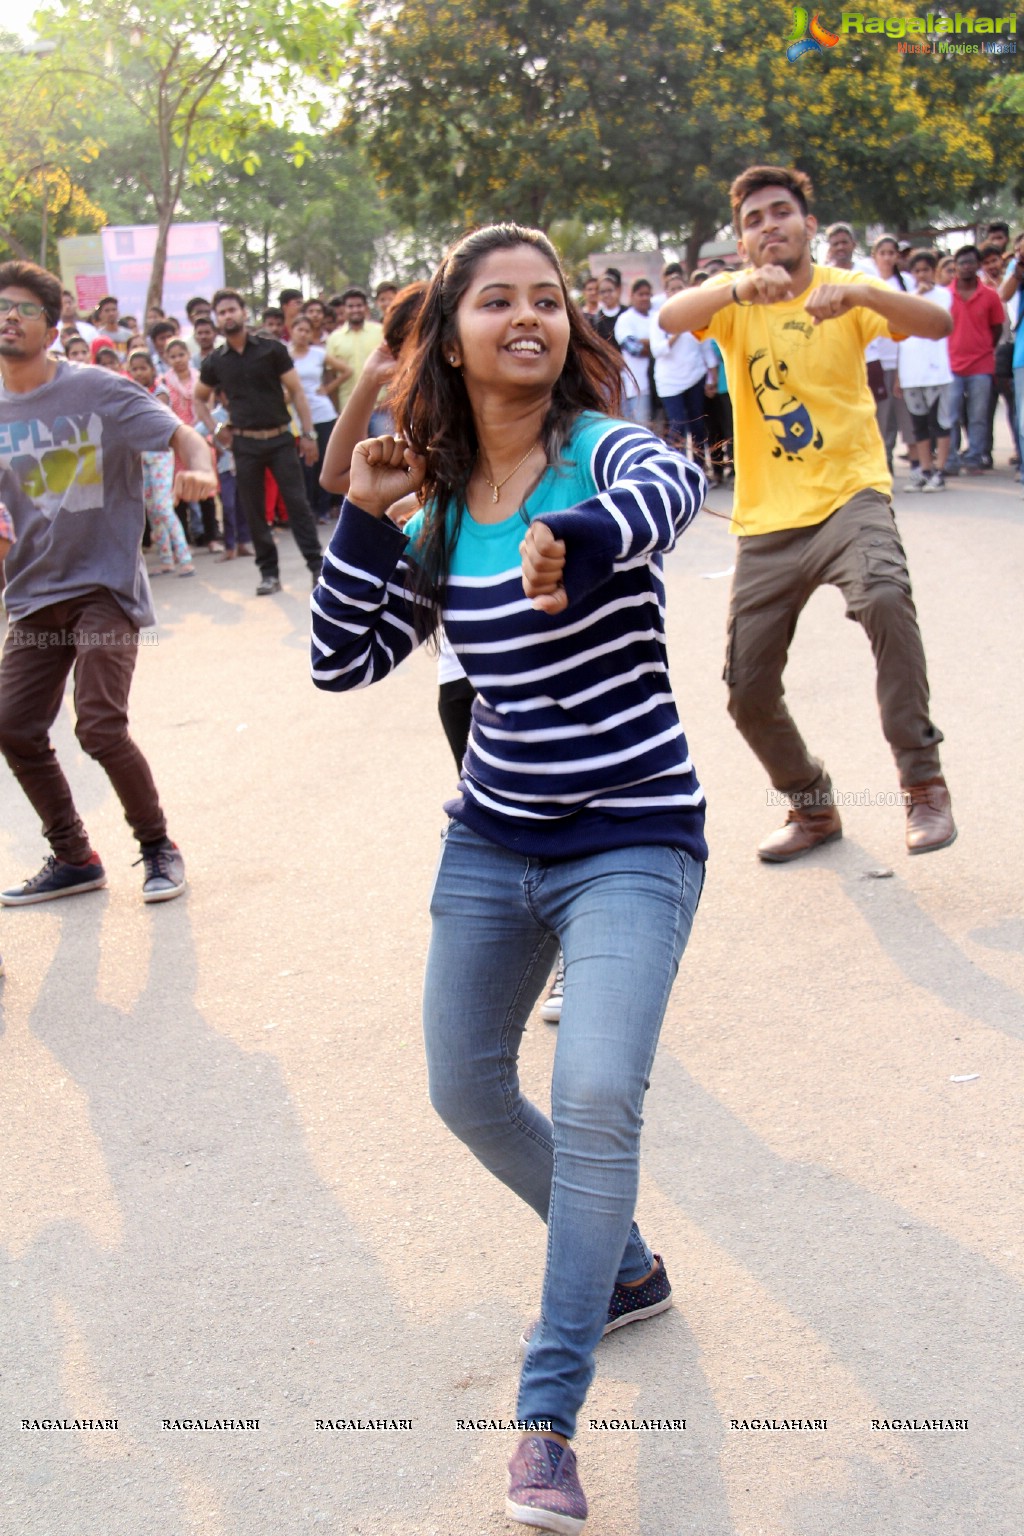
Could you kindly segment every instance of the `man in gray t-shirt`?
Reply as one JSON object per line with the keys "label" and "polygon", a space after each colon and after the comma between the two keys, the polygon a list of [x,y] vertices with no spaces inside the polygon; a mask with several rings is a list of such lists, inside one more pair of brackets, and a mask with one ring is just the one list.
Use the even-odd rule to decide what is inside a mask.
{"label": "man in gray t-shirt", "polygon": [[178,426],[178,418],[133,381],[105,369],[55,362],[52,377],[37,388],[21,394],[0,386],[0,462],[3,478],[3,498],[14,517],[17,541],[6,563],[5,607],[13,620],[22,619],[41,607],[105,586],[138,628],[156,622],[140,544],[144,530],[140,452],[167,450]]}
{"label": "man in gray t-shirt", "polygon": [[73,668],[77,738],[84,751],[104,767],[139,843],[144,867],[143,900],[164,901],[180,894],[186,881],[181,853],[170,840],[150,768],[128,733],[127,707],[140,627],[154,623],[151,595],[140,549],[144,523],[140,452],[173,449],[186,468],[176,477],[175,498],[196,501],[216,492],[207,447],[200,436],[132,381],[103,369],[73,365],[49,357],[61,308],[60,285],[51,275],[27,262],[0,263],[0,498],[13,522],[14,542],[7,556],[4,601],[11,621],[0,664],[0,750],[39,816],[52,853],[36,876],[0,893],[4,905],[25,905],[104,886],[106,873],[90,842],[48,737]]}

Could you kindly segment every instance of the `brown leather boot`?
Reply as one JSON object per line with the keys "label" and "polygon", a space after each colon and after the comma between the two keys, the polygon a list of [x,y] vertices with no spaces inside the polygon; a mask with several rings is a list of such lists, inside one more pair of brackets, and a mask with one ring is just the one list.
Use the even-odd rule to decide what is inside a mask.
{"label": "brown leather boot", "polygon": [[909,854],[918,854],[941,849],[950,845],[957,838],[957,830],[952,816],[950,795],[943,776],[938,776],[917,784],[906,786],[907,804],[906,843]]}
{"label": "brown leather boot", "polygon": [[819,845],[842,837],[841,819],[835,806],[806,808],[790,808],[783,826],[763,840],[757,849],[758,857],[764,862],[786,862],[801,856]]}

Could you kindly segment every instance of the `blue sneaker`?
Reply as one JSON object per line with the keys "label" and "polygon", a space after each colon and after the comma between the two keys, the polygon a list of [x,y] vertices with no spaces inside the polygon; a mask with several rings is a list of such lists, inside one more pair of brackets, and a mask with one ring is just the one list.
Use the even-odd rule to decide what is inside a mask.
{"label": "blue sneaker", "polygon": [[[655,1269],[641,1284],[630,1286],[616,1283],[608,1307],[607,1321],[602,1332],[602,1337],[626,1325],[661,1313],[672,1306],[672,1290],[662,1258],[655,1253]],[[520,1349],[525,1350],[532,1339],[540,1319],[534,1319],[520,1337]]]}
{"label": "blue sneaker", "polygon": [[11,906],[33,904],[104,887],[108,881],[98,855],[94,852],[85,865],[74,865],[63,861],[51,854],[37,874],[27,879],[19,886],[0,892],[0,904]]}
{"label": "blue sneaker", "polygon": [[526,1525],[563,1536],[574,1536],[583,1529],[588,1513],[587,1502],[578,1478],[575,1454],[571,1448],[540,1434],[523,1437],[509,1462],[509,1485],[505,1509],[510,1518]]}
{"label": "blue sneaker", "polygon": [[143,899],[145,903],[163,902],[174,898],[181,894],[186,884],[185,870],[183,857],[176,844],[165,837],[160,843],[142,847],[142,857],[135,864],[143,863],[144,867]]}

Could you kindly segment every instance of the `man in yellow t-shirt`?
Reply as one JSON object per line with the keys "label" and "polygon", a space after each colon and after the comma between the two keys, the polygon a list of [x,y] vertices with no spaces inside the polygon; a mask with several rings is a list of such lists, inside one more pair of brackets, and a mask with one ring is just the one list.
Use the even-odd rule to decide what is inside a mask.
{"label": "man in yellow t-shirt", "polygon": [[346,324],[331,332],[327,340],[325,361],[327,368],[342,376],[337,398],[337,410],[340,415],[368,357],[381,342],[383,334],[382,325],[368,318],[368,302],[366,293],[361,288],[351,287],[341,295]]}
{"label": "man in yellow t-shirt", "polygon": [[659,313],[659,324],[669,335],[685,331],[715,340],[723,354],[734,411],[736,480],[733,525],[739,541],[730,607],[726,670],[730,714],[790,806],[785,825],[762,842],[757,853],[767,862],[785,862],[843,834],[835,794],[822,762],[811,756],[784,702],[783,673],[799,614],[817,586],[834,583],[846,597],[847,615],[862,624],[873,647],[883,730],[893,751],[907,803],[906,847],[914,854],[949,846],[957,835],[937,748],[943,737],[929,719],[926,663],[904,553],[891,509],[891,482],[864,366],[864,346],[878,335],[941,338],[952,328],[945,310],[862,273],[813,265],[809,244],[818,224],[808,210],[811,184],[802,171],[761,165],[742,173],[730,190],[739,252],[749,266],[668,298]]}

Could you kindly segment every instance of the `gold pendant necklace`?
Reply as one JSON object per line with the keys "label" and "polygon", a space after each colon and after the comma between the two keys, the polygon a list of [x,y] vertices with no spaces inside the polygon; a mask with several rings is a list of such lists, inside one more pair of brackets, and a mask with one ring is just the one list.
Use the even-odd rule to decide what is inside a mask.
{"label": "gold pendant necklace", "polygon": [[503,480],[497,483],[491,481],[484,472],[481,463],[480,470],[485,482],[492,490],[492,504],[497,504],[500,499],[500,490],[525,463],[538,446],[536,441],[522,458]]}

